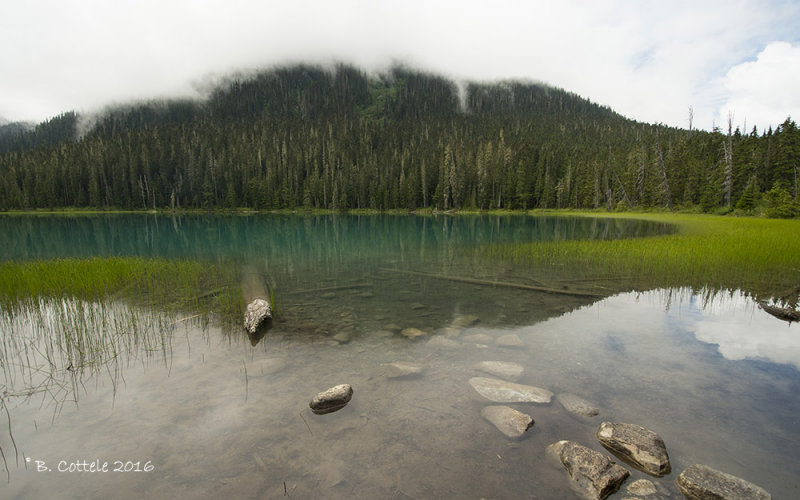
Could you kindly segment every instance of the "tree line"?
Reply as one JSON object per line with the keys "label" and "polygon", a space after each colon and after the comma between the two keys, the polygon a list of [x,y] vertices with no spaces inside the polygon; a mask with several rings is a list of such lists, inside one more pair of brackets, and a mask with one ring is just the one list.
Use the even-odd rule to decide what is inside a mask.
{"label": "tree line", "polygon": [[285,209],[477,209],[600,208],[612,210],[663,208],[725,213],[732,211],[787,217],[798,215],[798,179],[800,164],[800,130],[790,118],[774,130],[744,132],[733,127],[704,131],[637,122],[564,90],[527,82],[471,83],[461,86],[442,77],[401,67],[373,76],[346,64],[330,68],[299,64],[231,78],[219,84],[204,101],[179,100],[143,103],[111,109],[94,117],[68,112],[28,130],[0,135],[0,210],[80,207],[130,209],[214,209],[218,208]]}

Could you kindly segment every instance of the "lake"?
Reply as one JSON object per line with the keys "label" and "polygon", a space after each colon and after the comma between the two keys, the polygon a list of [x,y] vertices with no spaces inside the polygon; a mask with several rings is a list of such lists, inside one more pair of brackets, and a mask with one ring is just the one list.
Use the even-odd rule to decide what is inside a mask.
{"label": "lake", "polygon": [[[800,328],[767,315],[744,292],[732,290],[653,289],[626,276],[582,276],[556,265],[541,269],[487,257],[486,247],[513,242],[561,239],[647,237],[671,230],[653,222],[597,218],[470,215],[347,216],[309,215],[0,216],[0,261],[100,257],[185,259],[230,271],[231,281],[196,290],[200,298],[238,287],[242,272],[257,273],[274,302],[275,316],[269,328],[249,337],[238,322],[209,311],[120,294],[102,299],[36,297],[2,310],[1,323],[4,410],[0,415],[0,443],[8,466],[3,498],[220,498],[577,498],[565,470],[547,457],[546,446],[567,438],[609,455],[594,436],[601,421],[631,422],[658,432],[667,444],[673,473],[656,479],[632,468],[626,485],[643,478],[653,481],[663,497],[683,498],[673,480],[687,466],[698,462],[754,482],[778,498],[796,498],[800,480]],[[582,397],[600,409],[599,416],[585,417],[568,412],[559,402],[510,404],[536,421],[521,439],[509,439],[480,415],[487,403],[469,385],[470,378],[490,375],[475,368],[482,361],[514,362],[525,369],[516,382]],[[355,392],[347,407],[325,416],[312,413],[307,404],[316,393],[341,383],[351,384]],[[397,362],[421,364],[421,374],[393,379]],[[610,498],[627,497],[625,487]]]}

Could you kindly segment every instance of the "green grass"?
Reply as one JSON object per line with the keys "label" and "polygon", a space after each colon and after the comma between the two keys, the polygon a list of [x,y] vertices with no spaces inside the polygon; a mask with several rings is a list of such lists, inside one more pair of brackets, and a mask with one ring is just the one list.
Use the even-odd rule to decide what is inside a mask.
{"label": "green grass", "polygon": [[494,246],[488,250],[490,255],[508,258],[533,265],[572,271],[584,275],[613,277],[630,276],[642,287],[690,287],[741,290],[763,298],[781,298],[795,302],[800,288],[800,220],[787,220],[679,214],[607,214],[558,212],[558,215],[570,215],[586,217],[612,217],[651,220],[675,225],[677,230],[674,234],[643,238],[612,240],[540,242]]}
{"label": "green grass", "polygon": [[221,312],[228,313],[239,308],[238,272],[235,266],[182,259],[143,258],[137,257],[98,258],[9,261],[0,263],[0,306],[11,309],[29,300],[43,298],[55,299],[76,298],[83,300],[96,301],[108,299],[121,299],[139,305],[150,305],[165,308],[181,307],[193,310],[201,305],[208,307],[207,300],[212,299]]}

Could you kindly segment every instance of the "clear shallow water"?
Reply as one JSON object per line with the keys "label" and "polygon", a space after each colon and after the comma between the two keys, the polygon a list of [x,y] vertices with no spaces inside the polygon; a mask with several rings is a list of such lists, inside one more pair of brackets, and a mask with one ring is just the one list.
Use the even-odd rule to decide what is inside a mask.
{"label": "clear shallow water", "polygon": [[[545,446],[561,439],[572,439],[604,452],[593,435],[601,420],[633,422],[660,432],[668,447],[674,473],[656,482],[679,499],[673,480],[683,468],[697,462],[749,479],[770,491],[774,498],[795,498],[799,484],[800,330],[768,315],[740,294],[697,295],[688,290],[624,293],[600,300],[470,284],[395,272],[399,269],[507,279],[522,283],[544,279],[533,270],[476,262],[465,238],[458,245],[406,243],[402,236],[380,247],[375,221],[369,221],[368,244],[349,247],[352,252],[312,253],[291,270],[285,257],[276,253],[267,264],[282,307],[270,331],[254,345],[243,332],[182,317],[143,314],[135,341],[110,347],[114,360],[80,378],[58,365],[55,375],[68,383],[58,405],[48,392],[7,400],[18,457],[7,433],[0,433],[0,441],[10,465],[9,498],[128,498],[182,496],[213,499],[223,495],[244,498],[572,498],[565,472],[547,461]],[[485,403],[472,394],[466,381],[481,374],[472,367],[483,360],[515,361],[526,368],[519,382],[582,396],[601,407],[599,417],[583,418],[568,413],[555,401],[548,405],[512,405],[534,417],[536,424],[521,441],[510,441],[479,416]],[[337,413],[314,416],[306,404],[316,392],[346,381],[356,390],[351,403]],[[53,327],[57,311],[40,313],[46,320],[5,316],[0,324],[5,336],[43,338]],[[99,459],[113,469],[116,461],[153,465],[151,472],[58,472],[58,465]],[[386,362],[413,361],[426,365],[425,375],[414,379],[388,380]],[[443,330],[460,314],[476,314],[481,322],[462,331]],[[414,342],[392,333],[395,328],[422,328],[430,335]],[[520,336],[523,347],[500,347],[495,340],[510,333]],[[122,304],[95,306],[114,314],[128,314]],[[348,331],[351,341],[340,345],[332,336]],[[25,381],[6,372],[6,384]],[[630,482],[645,475],[634,471]]]}

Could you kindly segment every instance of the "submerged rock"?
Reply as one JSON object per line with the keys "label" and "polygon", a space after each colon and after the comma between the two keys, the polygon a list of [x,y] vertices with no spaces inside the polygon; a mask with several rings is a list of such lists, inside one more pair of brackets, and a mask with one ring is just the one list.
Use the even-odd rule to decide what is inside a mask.
{"label": "submerged rock", "polygon": [[340,384],[317,394],[308,405],[314,413],[320,415],[335,412],[346,406],[351,399],[353,394],[353,388],[348,384]]}
{"label": "submerged rock", "polygon": [[474,367],[475,369],[512,382],[515,382],[520,379],[524,371],[524,367],[518,363],[498,361],[484,361],[477,363]]}
{"label": "submerged rock", "polygon": [[760,487],[741,478],[711,468],[703,465],[695,464],[684,470],[677,478],[676,482],[684,496],[691,500],[765,500],[771,499],[771,495]]}
{"label": "submerged rock", "polygon": [[463,337],[462,340],[466,342],[478,344],[489,344],[495,339],[488,334],[478,333]]}
{"label": "submerged rock", "polygon": [[573,394],[567,393],[561,393],[556,396],[556,398],[565,409],[570,412],[581,416],[590,417],[598,415],[600,411],[593,404],[582,398]]}
{"label": "submerged rock", "polygon": [[338,333],[332,337],[333,339],[334,340],[340,344],[345,344],[350,342],[351,338],[351,336],[349,332],[340,332]]}
{"label": "submerged rock", "polygon": [[439,348],[452,349],[460,347],[461,345],[460,343],[454,340],[446,338],[442,336],[435,336],[428,341],[426,345],[433,348]]}
{"label": "submerged rock", "polygon": [[634,495],[641,496],[655,495],[657,492],[656,486],[650,481],[646,479],[640,479],[630,484],[626,489],[627,493]]}
{"label": "submerged rock", "polygon": [[474,377],[469,380],[469,383],[477,393],[487,400],[498,403],[507,403],[524,402],[539,403],[550,403],[553,393],[545,389],[533,386],[523,385],[501,380],[483,377]]}
{"label": "submerged rock", "polygon": [[247,332],[251,334],[255,334],[260,325],[265,321],[272,318],[272,312],[271,307],[268,301],[262,298],[258,298],[248,303],[244,316],[244,327]]}
{"label": "submerged rock", "polygon": [[501,347],[512,348],[517,348],[524,347],[525,345],[521,338],[515,334],[507,334],[497,338],[495,342],[497,346]]}
{"label": "submerged rock", "polygon": [[384,365],[387,367],[386,374],[386,378],[410,378],[418,376],[422,374],[424,370],[424,366],[422,364],[407,362],[394,362]]}
{"label": "submerged rock", "polygon": [[601,444],[619,458],[641,471],[656,477],[661,477],[671,472],[671,467],[664,441],[657,433],[634,424],[622,423],[602,422],[598,428],[596,435]]}
{"label": "submerged rock", "polygon": [[393,333],[397,333],[401,332],[402,328],[399,326],[395,324],[386,324],[388,325],[384,325],[382,329]]}
{"label": "submerged rock", "polygon": [[486,406],[481,412],[481,416],[492,424],[506,436],[513,439],[519,438],[529,429],[533,426],[535,422],[531,416],[506,406]]}
{"label": "submerged rock", "polygon": [[451,322],[450,326],[454,328],[467,328],[479,322],[479,318],[474,315],[461,314],[456,316]]}
{"label": "submerged rock", "polygon": [[428,334],[424,331],[416,328],[406,328],[399,332],[403,336],[409,339],[414,340]]}
{"label": "submerged rock", "polygon": [[607,457],[600,453],[575,442],[563,440],[548,446],[548,452],[558,459],[568,472],[575,488],[594,499],[604,499],[618,490],[630,474],[627,470],[616,464]]}
{"label": "submerged rock", "polygon": [[461,334],[461,330],[457,328],[447,327],[441,328],[438,332],[449,338],[457,337]]}

